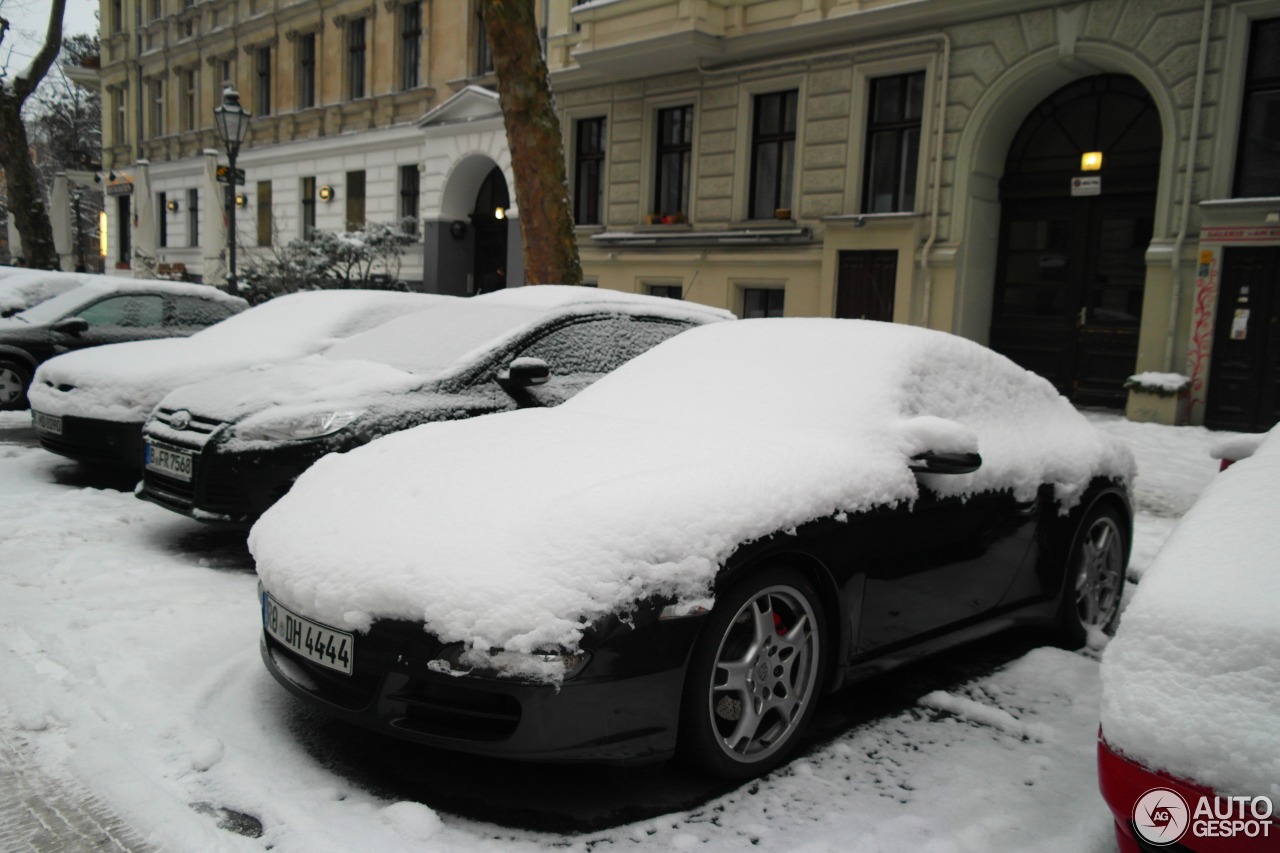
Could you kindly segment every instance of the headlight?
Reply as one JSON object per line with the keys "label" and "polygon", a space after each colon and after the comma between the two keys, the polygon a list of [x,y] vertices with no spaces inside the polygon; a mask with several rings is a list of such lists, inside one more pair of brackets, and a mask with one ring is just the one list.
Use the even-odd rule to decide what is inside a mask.
{"label": "headlight", "polygon": [[575,676],[583,670],[590,659],[590,653],[585,651],[545,650],[530,654],[510,652],[495,649],[485,652],[465,648],[460,642],[444,646],[428,664],[428,668],[434,671],[455,676],[466,675],[540,682],[559,683]]}
{"label": "headlight", "polygon": [[277,417],[249,421],[234,427],[234,435],[242,441],[282,441],[311,439],[325,436],[338,432],[353,423],[363,414],[363,410],[344,411],[313,412],[284,417]]}

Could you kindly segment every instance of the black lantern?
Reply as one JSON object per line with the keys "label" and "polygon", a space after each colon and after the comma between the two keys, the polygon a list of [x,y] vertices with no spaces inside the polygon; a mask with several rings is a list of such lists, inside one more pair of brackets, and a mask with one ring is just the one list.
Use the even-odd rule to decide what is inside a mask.
{"label": "black lantern", "polygon": [[225,191],[225,204],[228,227],[228,271],[226,279],[227,290],[232,293],[237,291],[236,266],[235,190],[237,183],[236,161],[240,147],[246,135],[251,115],[241,106],[239,93],[231,86],[223,90],[223,103],[214,109],[215,123],[227,153],[229,162],[228,181]]}

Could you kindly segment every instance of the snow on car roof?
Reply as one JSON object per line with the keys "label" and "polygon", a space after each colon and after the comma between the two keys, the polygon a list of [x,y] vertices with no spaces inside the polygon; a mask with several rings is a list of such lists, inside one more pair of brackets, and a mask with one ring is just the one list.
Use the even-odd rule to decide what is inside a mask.
{"label": "snow on car roof", "polygon": [[[296,293],[278,297],[204,329],[189,337],[130,342],[71,352],[47,361],[39,368],[29,395],[33,408],[45,414],[68,415],[118,421],[140,421],[163,396],[176,387],[232,371],[295,360],[404,315],[409,315],[457,299],[449,296],[370,290],[327,290]],[[74,386],[63,391],[59,386]]]}
{"label": "snow on car roof", "polygon": [[1223,795],[1280,797],[1280,730],[1275,723],[1280,701],[1280,576],[1275,555],[1280,551],[1280,527],[1276,523],[1276,484],[1280,477],[1280,428],[1275,428],[1252,455],[1219,474],[1177,526],[1143,577],[1102,660],[1102,730],[1107,742],[1128,757],[1147,766],[1210,787]]}
{"label": "snow on car roof", "polygon": [[776,319],[711,324],[680,334],[630,362],[555,410],[534,409],[419,427],[319,461],[254,527],[249,541],[263,582],[285,604],[337,627],[362,631],[377,617],[422,620],[444,640],[521,653],[577,643],[584,623],[655,593],[705,602],[717,571],[739,544],[815,519],[914,499],[918,486],[907,459],[924,450],[980,449],[986,462],[975,474],[932,478],[938,491],[958,493],[1001,487],[1032,498],[1041,482],[1053,483],[1068,504],[1096,476],[1129,477],[1134,463],[1128,451],[1093,428],[1045,381],[971,341],[912,327],[850,320]]}
{"label": "snow on car roof", "polygon": [[98,277],[91,274],[20,269],[12,271],[0,280],[0,315],[28,308],[54,296],[77,287]]}
{"label": "snow on car roof", "polygon": [[331,359],[362,359],[390,365],[421,376],[466,372],[506,342],[516,339],[536,326],[561,317],[601,313],[641,315],[697,323],[734,319],[731,313],[690,302],[576,286],[540,285],[502,290],[460,301],[427,314],[401,319],[344,342],[325,353]]}
{"label": "snow on car roof", "polygon": [[164,293],[178,295],[189,295],[244,308],[247,304],[243,298],[229,295],[209,285],[175,282],[164,280],[98,276],[94,280],[38,304],[18,315],[29,322],[39,324],[55,320],[94,299],[114,293]]}

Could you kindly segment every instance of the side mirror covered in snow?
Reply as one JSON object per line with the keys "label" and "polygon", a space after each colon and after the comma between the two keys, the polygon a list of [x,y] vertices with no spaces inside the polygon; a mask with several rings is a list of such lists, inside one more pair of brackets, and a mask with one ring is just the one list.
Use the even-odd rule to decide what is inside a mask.
{"label": "side mirror covered in snow", "polygon": [[60,333],[77,336],[88,330],[89,326],[88,322],[82,318],[72,316],[59,321],[52,326],[53,330]]}
{"label": "side mirror covered in snow", "polygon": [[498,382],[505,389],[514,389],[525,388],[544,384],[548,381],[550,374],[549,366],[544,360],[530,357],[522,357],[514,360],[505,368],[501,369],[497,375]]}
{"label": "side mirror covered in snow", "polygon": [[947,474],[969,474],[979,469],[982,463],[981,456],[976,452],[941,452],[927,451],[913,456],[909,469],[918,473]]}

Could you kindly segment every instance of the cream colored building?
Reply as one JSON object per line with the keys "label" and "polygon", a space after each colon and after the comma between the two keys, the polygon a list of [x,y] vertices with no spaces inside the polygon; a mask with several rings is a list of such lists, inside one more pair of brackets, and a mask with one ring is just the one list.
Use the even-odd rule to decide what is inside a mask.
{"label": "cream colored building", "polygon": [[107,266],[133,275],[176,274],[221,285],[227,273],[227,218],[218,169],[227,156],[213,123],[225,87],[235,87],[253,120],[236,165],[246,174],[236,193],[236,232],[241,274],[247,262],[315,229],[338,231],[365,221],[392,223],[411,218],[419,240],[405,255],[397,277],[434,291],[470,293],[484,272],[506,264],[509,280],[520,281],[519,214],[510,200],[510,161],[476,0],[101,0],[102,46],[100,81],[104,97],[104,170],[109,198]]}
{"label": "cream colored building", "polygon": [[[1280,416],[1280,50],[1280,3],[1275,0],[758,0],[598,0],[573,6],[551,3],[548,62],[564,128],[584,271],[600,286],[681,296],[753,315],[869,316],[952,331],[993,346],[1048,376],[1079,403],[1124,406],[1126,378],[1141,371],[1184,374],[1194,381],[1181,398],[1142,394],[1129,402],[1132,417],[1171,419],[1180,404],[1195,422],[1250,429],[1266,428]],[[1082,158],[1101,154],[1100,169]]]}

